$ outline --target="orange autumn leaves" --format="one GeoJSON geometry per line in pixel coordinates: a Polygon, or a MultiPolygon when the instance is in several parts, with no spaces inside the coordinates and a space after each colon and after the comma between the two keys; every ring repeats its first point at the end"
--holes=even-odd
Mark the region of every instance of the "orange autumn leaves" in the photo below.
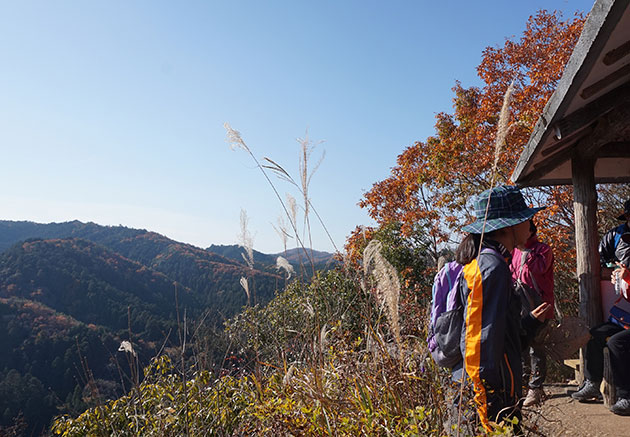
{"type": "MultiPolygon", "coordinates": [[[[496,177],[497,183],[509,183],[509,178],[540,114],[554,90],[580,34],[584,21],[581,15],[565,20],[556,12],[541,11],[529,18],[525,30],[519,40],[507,40],[503,46],[487,48],[476,71],[485,84],[481,87],[464,88],[458,81],[454,86],[453,113],[440,113],[436,115],[435,134],[423,141],[419,141],[402,152],[388,178],[374,184],[359,203],[380,226],[394,222],[400,223],[403,234],[410,234],[420,227],[435,247],[434,253],[447,242],[454,243],[461,237],[455,233],[470,218],[470,197],[490,187],[494,157],[494,143],[504,94],[510,83],[514,80],[514,91],[512,96],[510,125],[503,152],[500,156],[496,177]]],[[[542,214],[541,232],[544,240],[560,245],[565,250],[572,220],[571,193],[565,188],[548,188],[529,193],[531,203],[543,202],[551,207],[542,214]]],[[[348,240],[347,249],[350,254],[362,246],[363,232],[356,230],[348,240]]]]}

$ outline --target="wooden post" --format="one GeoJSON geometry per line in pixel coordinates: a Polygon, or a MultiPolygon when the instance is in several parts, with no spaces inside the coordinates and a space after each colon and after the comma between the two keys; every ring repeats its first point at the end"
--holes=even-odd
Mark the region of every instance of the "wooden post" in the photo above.
{"type": "MultiPolygon", "coordinates": [[[[590,328],[601,323],[600,272],[600,267],[598,249],[598,239],[596,211],[597,207],[597,196],[594,178],[594,167],[595,159],[575,155],[572,160],[572,174],[574,193],[574,209],[577,274],[579,290],[580,314],[590,328]]],[[[580,366],[580,373],[583,380],[583,350],[580,355],[582,362],[580,366]]]]}
{"type": "Polygon", "coordinates": [[[598,248],[599,243],[596,212],[597,206],[597,197],[594,179],[594,158],[585,159],[576,155],[572,160],[572,167],[574,194],[574,210],[577,274],[579,286],[580,310],[580,315],[586,322],[589,327],[595,326],[601,322],[600,273],[600,268],[598,248]]]}

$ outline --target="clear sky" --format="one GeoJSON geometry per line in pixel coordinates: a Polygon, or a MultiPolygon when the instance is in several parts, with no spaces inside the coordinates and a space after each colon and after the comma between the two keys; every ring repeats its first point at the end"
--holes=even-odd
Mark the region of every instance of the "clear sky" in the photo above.
{"type": "MultiPolygon", "coordinates": [[[[200,246],[237,243],[240,209],[246,209],[255,249],[269,253],[282,251],[282,242],[271,226],[283,212],[270,187],[245,152],[229,150],[223,122],[238,130],[257,158],[271,157],[298,179],[298,139],[308,134],[318,144],[313,153],[313,163],[325,150],[326,156],[311,181],[311,198],[339,248],[355,225],[372,223],[357,203],[373,183],[387,177],[397,157],[407,146],[432,134],[435,113],[452,110],[452,87],[458,79],[465,86],[480,85],[476,72],[484,47],[497,45],[522,33],[528,16],[541,8],[561,10],[567,18],[577,11],[590,11],[592,0],[465,1],[373,0],[85,1],[4,1],[0,2],[0,191],[1,219],[43,222],[78,220],[153,230],[176,240],[200,246]]],[[[315,249],[332,250],[331,244],[315,223],[312,240],[315,249]]],[[[299,196],[287,183],[274,179],[279,192],[299,196]]]]}

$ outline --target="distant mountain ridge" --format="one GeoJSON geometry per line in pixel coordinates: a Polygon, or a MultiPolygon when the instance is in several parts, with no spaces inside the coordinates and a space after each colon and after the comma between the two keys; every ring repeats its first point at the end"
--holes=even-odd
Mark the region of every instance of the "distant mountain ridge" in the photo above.
{"type": "MultiPolygon", "coordinates": [[[[334,258],[334,255],[328,252],[299,248],[293,248],[283,252],[272,254],[267,254],[253,250],[254,265],[266,269],[275,269],[277,258],[280,256],[286,259],[294,268],[296,272],[300,270],[300,265],[305,266],[309,271],[310,267],[310,258],[312,257],[316,270],[328,269],[335,266],[337,263],[334,258]]],[[[243,254],[245,249],[238,245],[211,245],[207,250],[232,260],[242,263],[244,262],[243,254]]]]}
{"type": "MultiPolygon", "coordinates": [[[[31,238],[82,238],[109,247],[122,253],[128,252],[130,258],[146,263],[151,261],[169,245],[174,244],[200,249],[192,245],[178,242],[162,235],[143,229],[136,229],[123,226],[105,226],[96,224],[92,222],[84,223],[77,220],[60,223],[38,223],[27,221],[14,221],[0,220],[0,253],[18,242],[31,238]],[[137,251],[124,246],[133,241],[138,242],[143,238],[152,240],[153,250],[148,254],[137,251]]],[[[334,255],[329,252],[298,248],[293,248],[286,251],[273,254],[267,254],[254,250],[254,262],[266,267],[275,267],[277,257],[281,256],[288,260],[295,268],[301,264],[309,264],[308,258],[312,257],[317,269],[329,267],[334,264],[334,255]]],[[[226,262],[230,260],[240,265],[244,264],[243,256],[244,250],[240,245],[212,245],[205,250],[224,258],[213,260],[219,262],[226,262]]]]}
{"type": "Polygon", "coordinates": [[[103,226],[93,223],[83,223],[79,221],[43,224],[25,221],[0,221],[0,250],[5,250],[12,245],[27,239],[38,238],[46,239],[57,238],[78,238],[101,245],[123,256],[164,274],[206,298],[202,303],[220,311],[224,317],[229,317],[237,312],[248,300],[239,283],[240,277],[252,277],[256,283],[254,302],[265,303],[273,297],[280,276],[273,270],[260,270],[250,271],[243,263],[197,247],[189,244],[181,243],[151,231],[128,228],[123,226],[103,226]]]}

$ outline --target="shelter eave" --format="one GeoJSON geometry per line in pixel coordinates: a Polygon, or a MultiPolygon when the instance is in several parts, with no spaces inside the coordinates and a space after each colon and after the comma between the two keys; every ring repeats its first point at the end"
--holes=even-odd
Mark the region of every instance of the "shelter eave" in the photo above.
{"type": "MultiPolygon", "coordinates": [[[[605,62],[612,49],[619,46],[619,41],[628,41],[628,33],[625,29],[630,19],[629,7],[630,0],[598,0],[593,7],[584,26],[582,33],[555,91],[549,100],[530,137],[523,151],[512,175],[512,181],[520,185],[551,185],[571,183],[571,171],[567,161],[579,141],[592,132],[596,120],[627,101],[630,94],[630,66],[627,55],[614,65],[605,62]],[[564,170],[552,168],[555,166],[564,166],[564,170]],[[548,168],[541,171],[540,165],[548,168]],[[568,168],[568,174],[563,173],[568,168]]],[[[626,180],[625,171],[620,174],[596,175],[596,181],[626,180]]]]}

